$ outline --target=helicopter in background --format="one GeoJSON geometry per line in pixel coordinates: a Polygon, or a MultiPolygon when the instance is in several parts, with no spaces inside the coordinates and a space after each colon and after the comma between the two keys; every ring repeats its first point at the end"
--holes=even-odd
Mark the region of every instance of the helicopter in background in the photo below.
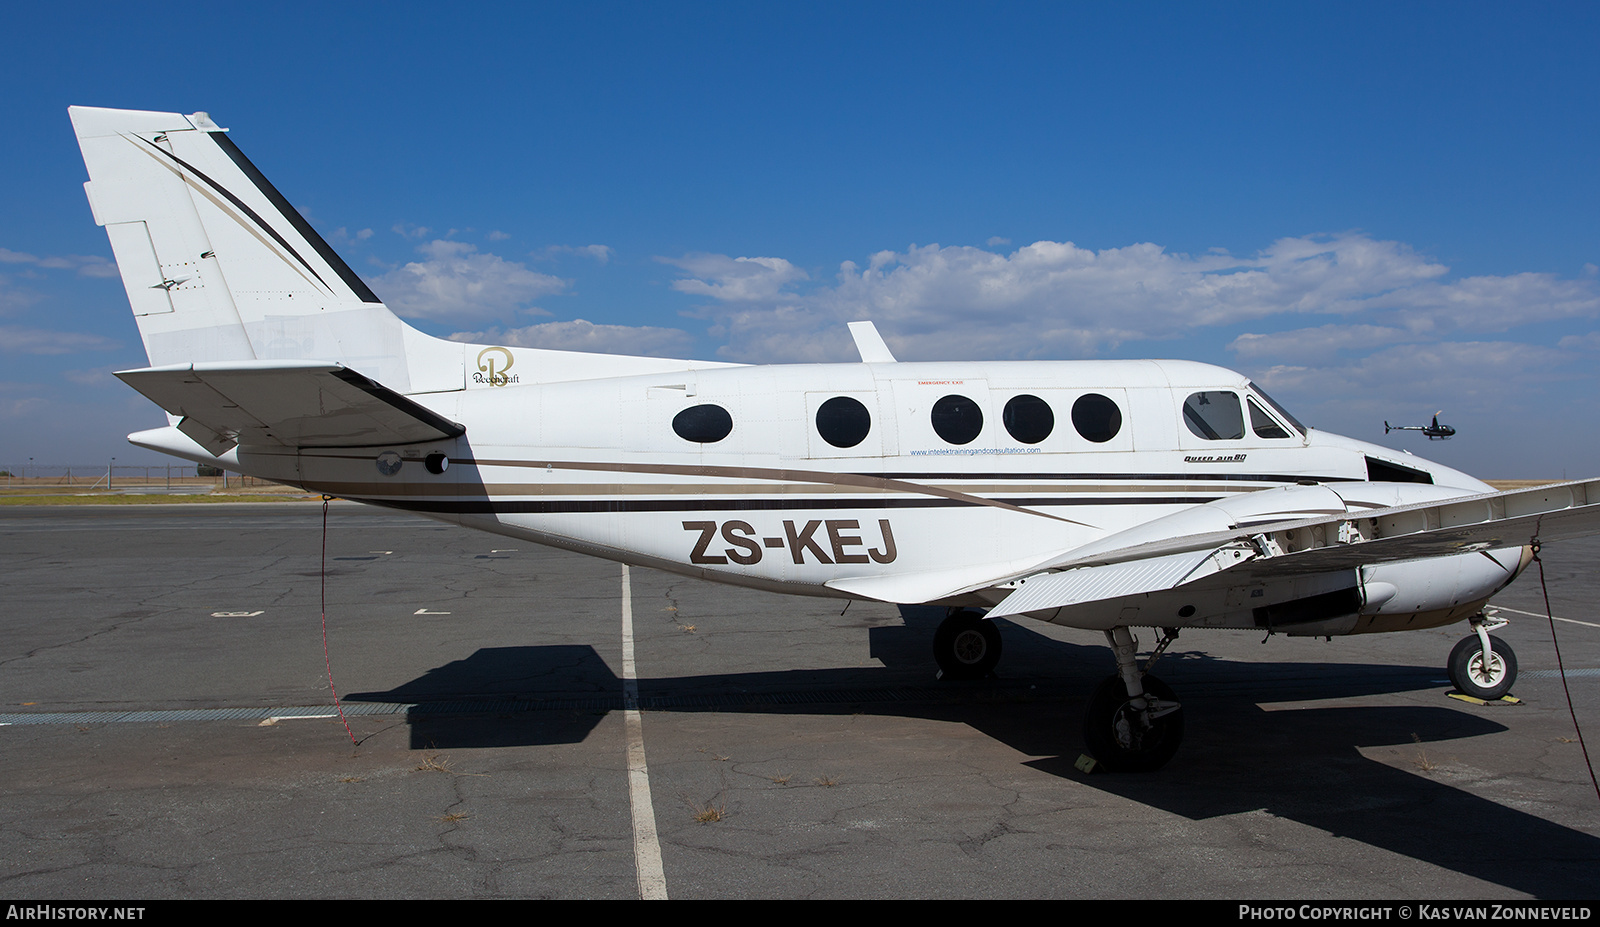
{"type": "Polygon", "coordinates": [[[1430,425],[1405,426],[1391,426],[1386,420],[1384,424],[1385,434],[1397,430],[1405,430],[1420,431],[1430,439],[1447,440],[1456,434],[1456,429],[1451,426],[1440,424],[1438,417],[1443,411],[1440,410],[1434,414],[1430,425]]]}

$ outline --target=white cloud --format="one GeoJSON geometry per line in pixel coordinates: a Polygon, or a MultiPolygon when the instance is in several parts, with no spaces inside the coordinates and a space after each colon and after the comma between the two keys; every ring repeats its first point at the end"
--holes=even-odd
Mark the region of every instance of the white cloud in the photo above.
{"type": "Polygon", "coordinates": [[[1572,379],[1574,374],[1563,369],[1573,358],[1559,349],[1514,342],[1441,342],[1425,345],[1396,345],[1362,357],[1319,365],[1275,365],[1256,377],[1269,390],[1334,397],[1341,403],[1353,396],[1372,396],[1374,384],[1382,384],[1381,395],[1447,396],[1480,406],[1500,403],[1510,384],[1552,383],[1572,379]]]}
{"type": "Polygon", "coordinates": [[[784,291],[790,284],[807,279],[806,273],[785,259],[766,257],[731,257],[715,254],[691,254],[677,259],[657,258],[662,262],[678,267],[687,274],[687,278],[674,281],[673,289],[692,295],[709,297],[722,302],[749,303],[788,301],[795,298],[784,291]]]}
{"type": "MultiPolygon", "coordinates": [[[[850,342],[835,333],[847,321],[873,318],[900,355],[909,359],[1085,356],[1126,342],[1164,339],[1286,316],[1325,315],[1362,329],[1324,333],[1357,348],[1362,337],[1436,339],[1449,332],[1496,332],[1524,322],[1600,314],[1600,280],[1537,274],[1447,280],[1448,267],[1423,257],[1404,244],[1349,234],[1280,239],[1253,256],[1175,254],[1149,243],[1095,251],[1066,242],[1039,241],[1003,255],[973,247],[929,245],[873,254],[865,267],[846,260],[832,283],[802,288],[807,275],[784,259],[694,255],[667,262],[686,272],[673,288],[714,301],[705,308],[729,343],[722,353],[740,360],[844,359],[850,342]]],[[[1266,359],[1274,346],[1289,346],[1287,336],[1241,335],[1234,350],[1266,359]]]]}
{"type": "Polygon", "coordinates": [[[596,244],[581,246],[555,245],[547,247],[541,256],[549,258],[564,254],[570,254],[595,260],[602,265],[608,263],[615,253],[610,246],[596,244]]]}
{"type": "Polygon", "coordinates": [[[81,351],[98,351],[115,349],[120,346],[118,342],[95,334],[57,331],[16,326],[0,326],[0,351],[8,353],[43,355],[57,355],[75,353],[81,351]]]}
{"type": "Polygon", "coordinates": [[[1333,325],[1266,334],[1243,333],[1227,346],[1237,357],[1248,359],[1270,358],[1280,363],[1295,362],[1312,362],[1328,358],[1332,352],[1354,349],[1374,349],[1399,342],[1418,340],[1416,336],[1400,328],[1362,324],[1348,325],[1333,325]]]}
{"type": "Polygon", "coordinates": [[[113,262],[103,257],[93,255],[37,256],[0,247],[0,263],[13,264],[25,264],[43,268],[72,270],[81,276],[94,277],[114,277],[118,275],[117,267],[113,262]]]}
{"type": "MultiPolygon", "coordinates": [[[[1595,392],[1593,377],[1564,350],[1514,342],[1484,341],[1392,346],[1363,357],[1329,360],[1321,364],[1277,365],[1255,372],[1254,379],[1311,427],[1413,450],[1428,457],[1491,475],[1550,474],[1550,453],[1528,453],[1551,436],[1550,423],[1585,414],[1595,392]],[[1414,424],[1443,409],[1442,421],[1460,427],[1460,435],[1448,445],[1417,447],[1402,436],[1384,436],[1381,423],[1414,424]],[[1460,455],[1471,455],[1476,462],[1462,460],[1460,455]]],[[[1586,433],[1566,441],[1561,453],[1576,460],[1590,456],[1578,446],[1593,441],[1586,433]]]]}
{"type": "Polygon", "coordinates": [[[10,279],[5,275],[0,275],[0,315],[11,314],[22,310],[40,300],[39,294],[26,290],[17,289],[10,279]]]}
{"type": "Polygon", "coordinates": [[[523,313],[547,314],[529,305],[533,300],[562,291],[569,283],[556,277],[532,271],[520,262],[508,261],[492,253],[480,253],[474,245],[463,242],[435,240],[417,248],[427,260],[408,263],[371,280],[373,288],[391,309],[404,316],[459,322],[507,321],[523,313]]]}
{"type": "Polygon", "coordinates": [[[1593,279],[1562,279],[1549,273],[1524,273],[1515,275],[1470,277],[1450,283],[1431,283],[1406,287],[1352,302],[1344,307],[1346,311],[1369,310],[1395,310],[1395,318],[1415,331],[1504,331],[1522,324],[1595,315],[1600,309],[1600,290],[1593,279]]]}
{"type": "Polygon", "coordinates": [[[693,348],[693,337],[683,330],[645,326],[599,325],[580,319],[545,323],[510,329],[494,328],[477,332],[459,332],[449,336],[451,340],[474,343],[602,353],[671,357],[686,356],[693,348]]]}

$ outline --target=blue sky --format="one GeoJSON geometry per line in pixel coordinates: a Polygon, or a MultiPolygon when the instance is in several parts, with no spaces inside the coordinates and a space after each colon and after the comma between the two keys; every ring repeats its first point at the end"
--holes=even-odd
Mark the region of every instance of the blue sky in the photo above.
{"type": "Polygon", "coordinates": [[[0,219],[0,464],[161,461],[123,443],[126,432],[163,423],[157,409],[109,375],[146,362],[101,229],[93,225],[80,185],[87,178],[64,110],[74,104],[210,113],[391,306],[428,331],[525,344],[761,362],[854,359],[843,322],[872,317],[901,359],[1181,357],[1223,364],[1252,376],[1310,425],[1383,442],[1382,421],[1421,422],[1438,408],[1462,433],[1449,443],[1396,435],[1393,444],[1488,477],[1598,476],[1595,365],[1600,349],[1600,9],[1592,4],[1073,4],[1061,3],[582,4],[154,4],[9,5],[0,15],[6,182],[0,219]]]}

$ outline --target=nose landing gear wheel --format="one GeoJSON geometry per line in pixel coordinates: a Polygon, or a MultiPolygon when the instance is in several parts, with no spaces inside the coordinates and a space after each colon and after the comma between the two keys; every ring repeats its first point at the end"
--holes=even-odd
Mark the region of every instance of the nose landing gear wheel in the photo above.
{"type": "Polygon", "coordinates": [[[965,680],[981,678],[991,673],[1001,656],[1001,636],[994,624],[975,611],[960,611],[947,617],[940,625],[935,634],[934,641],[935,658],[944,678],[965,680]]]}
{"type": "Polygon", "coordinates": [[[1471,635],[1460,640],[1449,655],[1448,674],[1453,685],[1464,694],[1485,700],[1496,700],[1510,692],[1517,675],[1517,663],[1513,650],[1498,637],[1489,636],[1491,657],[1486,663],[1481,642],[1477,635],[1471,635]]]}
{"type": "Polygon", "coordinates": [[[1092,694],[1084,713],[1084,741],[1090,753],[1101,766],[1112,772],[1147,772],[1159,769],[1174,756],[1182,740],[1184,722],[1181,707],[1162,714],[1159,703],[1176,704],[1174,691],[1157,677],[1147,675],[1142,678],[1146,699],[1157,699],[1156,717],[1148,717],[1149,712],[1136,708],[1127,694],[1127,686],[1118,674],[1104,680],[1092,694]]]}

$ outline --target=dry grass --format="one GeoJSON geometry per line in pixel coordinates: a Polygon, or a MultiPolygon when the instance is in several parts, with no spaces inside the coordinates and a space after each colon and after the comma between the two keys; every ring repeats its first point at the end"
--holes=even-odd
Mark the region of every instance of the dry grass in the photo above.
{"type": "Polygon", "coordinates": [[[780,775],[769,777],[770,781],[778,785],[787,785],[792,777],[788,774],[780,774],[780,775]]]}
{"type": "Polygon", "coordinates": [[[830,788],[838,784],[838,780],[832,777],[826,776],[820,776],[813,781],[820,787],[830,788]]]}
{"type": "Polygon", "coordinates": [[[451,761],[438,753],[424,754],[422,762],[416,767],[414,771],[425,772],[435,772],[452,773],[451,761]]]}
{"type": "Polygon", "coordinates": [[[445,823],[454,823],[465,819],[470,816],[464,812],[452,812],[442,816],[440,820],[445,823]]]}
{"type": "Polygon", "coordinates": [[[689,802],[693,819],[698,824],[707,824],[720,822],[726,815],[726,804],[724,796],[719,795],[717,799],[708,802],[703,806],[689,802]]]}
{"type": "Polygon", "coordinates": [[[1431,771],[1437,768],[1437,764],[1430,760],[1422,746],[1422,741],[1416,733],[1412,733],[1412,738],[1419,748],[1417,757],[1412,760],[1413,764],[1423,771],[1431,771]]]}

